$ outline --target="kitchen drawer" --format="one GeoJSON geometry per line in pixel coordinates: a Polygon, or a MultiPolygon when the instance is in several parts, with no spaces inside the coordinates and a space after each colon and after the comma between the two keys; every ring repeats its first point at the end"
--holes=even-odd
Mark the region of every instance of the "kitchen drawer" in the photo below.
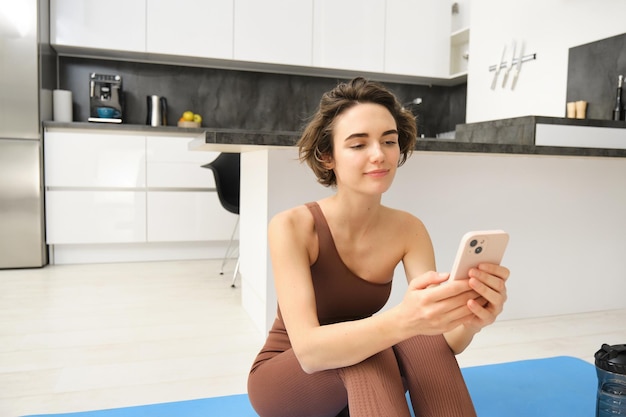
{"type": "Polygon", "coordinates": [[[236,222],[237,216],[227,211],[221,206],[216,192],[148,192],[147,199],[147,238],[149,242],[194,241],[212,241],[229,240],[236,222]]]}
{"type": "Polygon", "coordinates": [[[112,187],[131,188],[146,187],[146,166],[145,137],[133,135],[81,133],[65,132],[45,132],[44,139],[45,182],[47,187],[112,187]]]}
{"type": "Polygon", "coordinates": [[[196,152],[188,150],[189,137],[147,137],[147,187],[208,188],[215,188],[213,172],[201,166],[210,162],[218,156],[220,152],[196,152]]]}
{"type": "Polygon", "coordinates": [[[118,191],[47,191],[46,196],[46,244],[86,244],[146,242],[146,192],[118,191]]]}
{"type": "Polygon", "coordinates": [[[207,152],[189,151],[188,146],[193,137],[179,136],[148,136],[146,140],[147,158],[148,163],[161,162],[187,163],[201,165],[213,161],[219,154],[219,152],[207,152]]]}

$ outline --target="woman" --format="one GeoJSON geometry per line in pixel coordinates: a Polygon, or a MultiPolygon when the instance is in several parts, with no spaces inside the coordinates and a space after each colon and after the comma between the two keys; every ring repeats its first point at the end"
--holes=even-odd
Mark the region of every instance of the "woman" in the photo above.
{"type": "Polygon", "coordinates": [[[408,390],[416,416],[475,416],[474,409],[454,355],[463,351],[481,328],[493,322],[502,310],[506,297],[505,282],[510,272],[505,267],[485,264],[471,271],[470,279],[454,281],[441,285],[449,275],[437,273],[432,244],[425,226],[414,215],[381,205],[382,194],[390,188],[397,168],[404,163],[414,147],[417,132],[413,115],[401,106],[395,96],[381,85],[361,78],[357,78],[324,94],[317,112],[304,131],[299,143],[300,158],[311,167],[321,184],[337,188],[335,194],[319,201],[296,207],[277,214],[269,223],[269,242],[278,302],[278,314],[264,346],[253,364],[248,381],[248,392],[252,405],[261,417],[351,416],[356,417],[407,417],[411,414],[404,394],[408,390]],[[394,269],[402,261],[409,286],[401,303],[377,314],[389,297],[394,269]]]}

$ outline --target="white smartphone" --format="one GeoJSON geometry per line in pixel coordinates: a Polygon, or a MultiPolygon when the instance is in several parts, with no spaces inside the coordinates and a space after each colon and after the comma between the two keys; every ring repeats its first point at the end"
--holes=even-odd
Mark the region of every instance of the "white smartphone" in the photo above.
{"type": "Polygon", "coordinates": [[[502,230],[487,230],[485,231],[474,231],[466,233],[462,238],[450,275],[450,280],[467,279],[469,276],[469,270],[481,263],[487,263],[500,264],[509,240],[509,235],[502,230]]]}

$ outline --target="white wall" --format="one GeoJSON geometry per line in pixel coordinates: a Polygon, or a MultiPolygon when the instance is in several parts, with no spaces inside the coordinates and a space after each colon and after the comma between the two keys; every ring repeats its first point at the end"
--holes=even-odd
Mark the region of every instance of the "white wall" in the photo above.
{"type": "Polygon", "coordinates": [[[320,199],[330,194],[331,190],[318,184],[312,172],[306,165],[299,162],[297,148],[242,152],[241,192],[240,248],[241,260],[242,304],[260,330],[264,331],[270,328],[276,314],[276,296],[273,284],[272,268],[267,245],[267,222],[276,214],[291,207],[320,199]]]}
{"type": "Polygon", "coordinates": [[[511,238],[503,263],[513,271],[509,283],[509,298],[501,319],[514,319],[622,308],[626,307],[626,242],[623,235],[626,230],[626,158],[597,158],[521,155],[429,153],[414,154],[405,167],[399,169],[398,178],[384,200],[385,204],[406,209],[422,219],[431,232],[439,271],[449,271],[461,236],[468,230],[501,228],[509,232],[511,238]]]}
{"type": "MultiPolygon", "coordinates": [[[[503,263],[513,271],[509,283],[509,299],[501,319],[525,318],[622,308],[626,305],[626,241],[623,237],[626,230],[626,158],[606,158],[417,152],[400,168],[394,185],[384,196],[384,204],[409,211],[422,219],[431,233],[440,271],[449,271],[461,236],[468,230],[502,228],[510,233],[511,239],[503,263]]],[[[272,150],[244,153],[242,160],[242,179],[253,185],[253,190],[243,181],[241,237],[242,275],[242,303],[261,331],[267,331],[275,316],[276,302],[266,240],[266,222],[278,211],[324,197],[330,192],[316,183],[308,167],[297,162],[295,150],[272,150]]],[[[390,304],[399,302],[406,287],[406,280],[402,268],[397,269],[390,304]]]]}
{"type": "Polygon", "coordinates": [[[580,0],[472,0],[471,7],[470,59],[468,65],[467,123],[529,115],[564,117],[565,111],[569,48],[626,33],[626,0],[602,0],[598,1],[580,0]],[[493,73],[488,71],[489,66],[497,64],[505,43],[510,52],[512,40],[525,43],[525,53],[537,53],[537,59],[523,64],[515,91],[510,91],[510,78],[507,89],[490,89],[493,73]]]}

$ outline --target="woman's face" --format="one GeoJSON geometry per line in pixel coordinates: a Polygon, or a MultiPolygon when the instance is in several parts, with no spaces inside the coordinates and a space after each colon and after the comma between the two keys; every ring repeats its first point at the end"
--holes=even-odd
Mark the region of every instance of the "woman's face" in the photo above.
{"type": "Polygon", "coordinates": [[[398,142],[398,133],[395,120],[389,111],[382,105],[371,103],[360,103],[346,110],[336,118],[333,130],[333,155],[328,164],[328,168],[333,169],[336,175],[338,187],[349,187],[364,193],[370,194],[374,193],[381,194],[389,188],[395,175],[400,156],[400,150],[398,142]]]}

